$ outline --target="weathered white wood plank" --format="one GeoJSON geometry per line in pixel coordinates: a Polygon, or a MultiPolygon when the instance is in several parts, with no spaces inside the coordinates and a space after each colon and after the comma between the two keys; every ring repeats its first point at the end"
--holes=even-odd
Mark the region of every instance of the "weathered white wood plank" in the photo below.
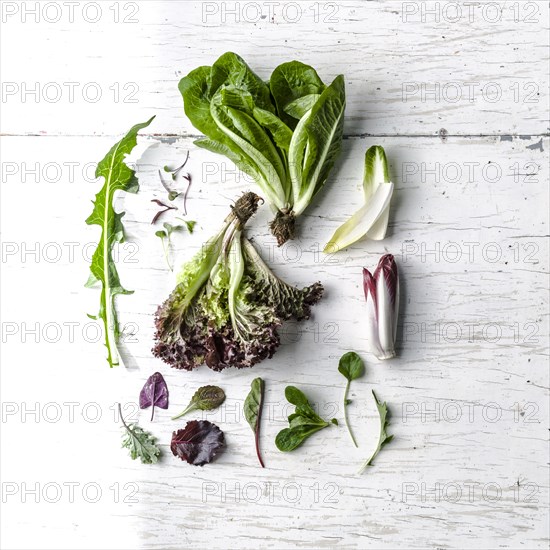
{"type": "Polygon", "coordinates": [[[121,319],[134,334],[124,346],[128,369],[108,370],[104,351],[84,313],[96,313],[99,292],[82,288],[87,276],[87,258],[98,233],[83,223],[97,187],[87,164],[102,157],[113,138],[2,137],[2,368],[1,399],[4,405],[2,424],[2,480],[17,484],[2,511],[2,546],[24,548],[129,547],[356,548],[546,548],[548,535],[547,421],[548,415],[548,139],[416,138],[348,139],[330,185],[300,221],[300,239],[279,250],[265,227],[270,216],[265,206],[247,229],[274,270],[291,282],[302,285],[321,279],[328,291],[309,322],[285,327],[282,346],[273,359],[247,371],[215,373],[203,368],[191,373],[175,372],[150,356],[154,309],[170,292],[174,278],[164,266],[161,247],[149,222],[155,211],[150,199],[164,195],[157,176],[158,167],[179,162],[190,148],[189,170],[195,178],[189,201],[189,218],[198,220],[197,234],[176,236],[176,266],[191,256],[227,212],[229,202],[247,187],[225,160],[194,148],[189,138],[170,143],[141,139],[142,150],[150,146],[138,163],[141,193],[119,199],[117,207],[125,210],[130,243],[121,252],[120,273],[124,285],[136,293],[116,300],[121,319]],[[374,142],[385,146],[397,187],[388,238],[381,243],[362,242],[333,257],[317,254],[336,227],[361,203],[362,155],[374,142]],[[396,254],[404,284],[398,359],[378,364],[367,351],[360,268],[373,266],[384,251],[396,254]],[[304,389],[325,417],[342,418],[343,379],[336,371],[338,357],[353,348],[367,361],[367,375],[353,384],[350,416],[360,447],[355,451],[343,426],[326,428],[293,454],[278,453],[273,442],[289,411],[283,398],[284,386],[293,383],[304,389]],[[222,384],[229,398],[221,409],[205,416],[226,431],[228,448],[216,463],[198,469],[178,462],[167,448],[174,426],[169,417],[184,406],[196,388],[207,383],[222,384]],[[157,369],[165,375],[172,393],[169,411],[158,410],[152,424],[147,410],[138,420],[158,436],[165,454],[159,466],[147,467],[132,462],[119,447],[120,427],[114,416],[114,403],[122,400],[130,417],[144,379],[157,369]],[[241,413],[242,402],[255,375],[265,377],[268,388],[262,439],[266,470],[256,464],[252,434],[241,413]],[[378,425],[370,392],[373,387],[390,404],[394,439],[367,473],[357,476],[357,468],[374,447],[378,425]],[[43,494],[21,503],[22,485],[57,483],[65,489],[59,502],[47,502],[43,494]],[[98,484],[103,494],[97,504],[85,501],[83,484],[98,484]],[[79,483],[70,504],[65,483],[79,483]],[[21,411],[38,405],[38,419],[21,411]],[[73,422],[69,415],[67,402],[76,402],[73,422]],[[27,331],[38,323],[37,337],[27,331]],[[66,323],[75,323],[72,339],[66,323]],[[37,168],[37,181],[28,171],[37,168]],[[62,415],[55,419],[56,403],[62,415]]]}
{"type": "Polygon", "coordinates": [[[235,50],[266,80],[276,65],[294,58],[313,65],[327,82],[341,72],[346,76],[348,103],[346,129],[347,134],[392,135],[437,135],[441,130],[451,135],[536,135],[548,133],[548,35],[549,7],[547,2],[475,2],[460,6],[456,2],[361,1],[199,2],[146,0],[139,2],[80,2],[71,13],[65,2],[47,2],[33,15],[34,2],[2,2],[2,122],[1,131],[8,134],[116,135],[135,122],[158,115],[151,132],[177,134],[197,133],[185,118],[177,85],[180,78],[199,65],[210,64],[224,51],[235,50]]]}

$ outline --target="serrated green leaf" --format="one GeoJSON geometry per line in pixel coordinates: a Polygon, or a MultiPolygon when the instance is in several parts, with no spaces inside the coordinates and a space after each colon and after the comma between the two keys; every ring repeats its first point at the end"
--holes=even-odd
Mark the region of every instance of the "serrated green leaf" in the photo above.
{"type": "Polygon", "coordinates": [[[387,428],[389,424],[389,413],[386,402],[382,403],[379,401],[373,390],[372,392],[380,418],[380,433],[377,447],[371,456],[360,469],[359,473],[363,472],[368,466],[372,466],[373,461],[383,447],[393,439],[393,435],[387,435],[387,428]]]}
{"type": "Polygon", "coordinates": [[[105,343],[108,353],[107,359],[111,367],[119,365],[119,358],[117,344],[120,333],[119,325],[114,301],[116,296],[120,294],[131,294],[132,292],[125,289],[121,284],[114,260],[112,256],[112,249],[115,244],[124,242],[125,236],[122,221],[125,212],[117,213],[114,209],[113,204],[115,192],[120,191],[131,193],[137,193],[139,185],[134,171],[125,164],[124,160],[137,144],[137,135],[140,130],[148,126],[154,117],[145,122],[134,126],[118,143],[113,146],[104,158],[98,165],[95,174],[97,178],[104,177],[104,185],[96,196],[93,211],[86,221],[87,225],[97,225],[101,227],[101,236],[97,247],[93,255],[90,267],[91,275],[86,286],[98,281],[102,284],[100,301],[99,318],[103,319],[105,334],[105,343]]]}
{"type": "Polygon", "coordinates": [[[156,443],[156,438],[150,433],[144,430],[136,424],[131,424],[127,426],[125,424],[125,433],[122,444],[122,448],[128,448],[130,452],[130,456],[133,460],[140,458],[142,464],[153,464],[157,463],[161,452],[156,443]]]}

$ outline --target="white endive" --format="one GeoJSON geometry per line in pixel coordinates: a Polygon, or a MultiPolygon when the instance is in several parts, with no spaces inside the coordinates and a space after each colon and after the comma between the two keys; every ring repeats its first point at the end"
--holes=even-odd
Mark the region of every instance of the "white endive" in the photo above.
{"type": "Polygon", "coordinates": [[[385,237],[388,226],[390,203],[394,188],[394,184],[390,182],[387,161],[383,146],[372,146],[367,151],[365,157],[365,172],[363,185],[364,189],[365,205],[358,210],[348,221],[338,228],[324,249],[325,254],[338,251],[352,244],[365,236],[373,240],[381,240],[385,237]]]}
{"type": "Polygon", "coordinates": [[[396,356],[395,347],[399,305],[399,278],[397,266],[392,254],[386,254],[380,258],[378,265],[373,275],[364,267],[363,272],[363,283],[365,296],[367,304],[367,318],[368,344],[372,353],[380,360],[390,359],[396,356]]]}

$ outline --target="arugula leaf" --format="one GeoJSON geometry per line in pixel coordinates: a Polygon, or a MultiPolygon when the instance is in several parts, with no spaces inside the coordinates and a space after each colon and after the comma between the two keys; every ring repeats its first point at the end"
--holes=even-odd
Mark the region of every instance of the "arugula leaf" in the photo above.
{"type": "Polygon", "coordinates": [[[192,411],[197,410],[207,411],[216,409],[224,402],[226,397],[223,389],[216,386],[207,385],[200,388],[196,391],[185,410],[171,419],[174,420],[178,419],[192,411]]]}
{"type": "Polygon", "coordinates": [[[362,360],[356,352],[348,352],[341,357],[339,363],[338,370],[347,380],[344,396],[344,413],[346,426],[353,442],[356,447],[358,446],[348,421],[347,407],[352,401],[348,399],[348,395],[351,381],[361,377],[364,373],[364,365],[362,360]]]}
{"type": "Polygon", "coordinates": [[[316,414],[304,393],[294,386],[288,386],[285,390],[285,396],[288,401],[296,406],[295,412],[288,417],[289,424],[289,428],[283,429],[277,434],[275,442],[278,449],[283,452],[288,452],[293,450],[300,446],[306,439],[314,433],[332,424],[338,425],[337,419],[332,419],[331,422],[327,422],[316,414]]]}
{"type": "Polygon", "coordinates": [[[364,463],[359,472],[362,473],[368,466],[372,466],[373,461],[383,447],[393,439],[393,435],[387,435],[387,428],[389,424],[389,413],[386,402],[382,403],[378,400],[373,390],[372,392],[380,418],[380,432],[378,444],[376,449],[370,458],[364,463]]]}
{"type": "Polygon", "coordinates": [[[247,421],[255,434],[255,441],[257,457],[262,467],[265,468],[261,455],[259,447],[260,427],[264,393],[264,381],[260,378],[255,378],[251,384],[251,389],[244,403],[244,414],[247,421]]]}
{"type": "Polygon", "coordinates": [[[113,146],[102,161],[97,165],[96,178],[103,177],[105,182],[95,199],[93,212],[86,220],[87,225],[99,225],[102,229],[100,240],[92,258],[90,269],[91,273],[85,287],[90,287],[101,281],[102,288],[98,318],[103,319],[105,334],[105,343],[108,353],[107,359],[110,367],[118,366],[119,362],[117,343],[120,336],[120,330],[114,302],[116,295],[133,293],[122,287],[112,254],[114,244],[124,242],[125,236],[122,220],[125,212],[117,213],[113,206],[115,191],[124,191],[128,193],[137,193],[139,186],[134,170],[128,167],[124,162],[126,155],[130,154],[137,143],[137,135],[140,130],[148,126],[154,118],[154,116],[146,122],[133,126],[122,140],[113,146]]]}
{"type": "Polygon", "coordinates": [[[122,443],[122,448],[128,448],[130,452],[130,456],[133,460],[140,458],[142,464],[153,464],[157,463],[161,452],[156,443],[156,438],[136,424],[132,423],[127,425],[122,416],[121,406],[119,402],[118,406],[120,418],[125,429],[125,433],[122,443]]]}

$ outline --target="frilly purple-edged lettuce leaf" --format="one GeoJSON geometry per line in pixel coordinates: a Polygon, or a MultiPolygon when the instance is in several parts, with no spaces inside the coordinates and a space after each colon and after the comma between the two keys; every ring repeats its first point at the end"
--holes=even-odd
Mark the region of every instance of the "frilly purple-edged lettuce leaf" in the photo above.
{"type": "Polygon", "coordinates": [[[167,300],[158,309],[155,317],[156,329],[154,354],[175,368],[191,370],[205,363],[212,369],[218,371],[228,367],[250,367],[267,358],[271,358],[281,343],[277,330],[284,320],[294,319],[298,321],[309,318],[312,306],[319,301],[323,293],[323,286],[319,283],[300,289],[289,285],[274,275],[251,244],[242,234],[242,228],[257,206],[259,198],[252,193],[247,193],[237,201],[220,232],[206,243],[191,261],[184,265],[178,284],[167,300]]]}

